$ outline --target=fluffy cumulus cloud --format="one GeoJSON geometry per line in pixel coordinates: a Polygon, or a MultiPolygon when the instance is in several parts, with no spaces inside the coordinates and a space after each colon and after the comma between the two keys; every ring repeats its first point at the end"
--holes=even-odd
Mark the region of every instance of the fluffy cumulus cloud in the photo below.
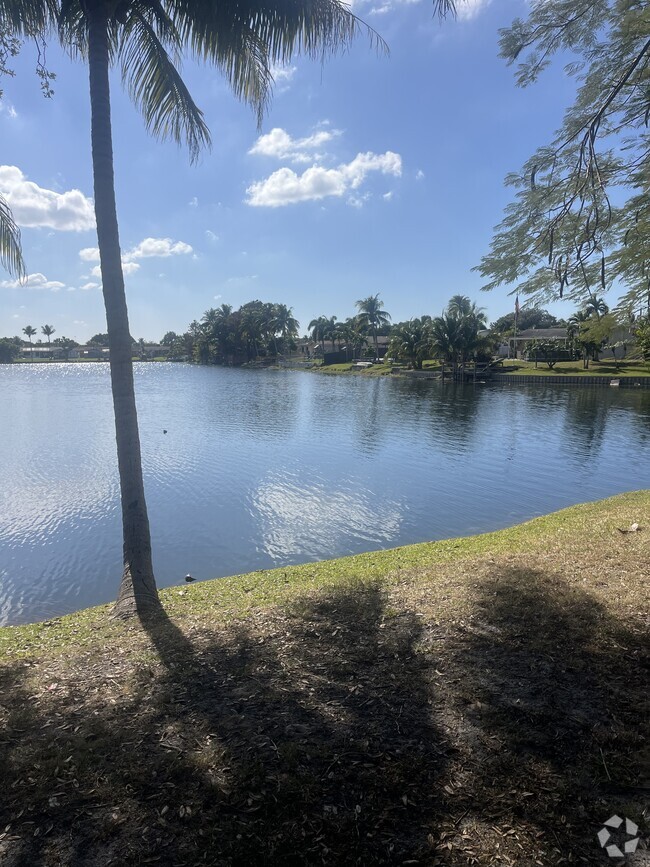
{"type": "Polygon", "coordinates": [[[248,153],[254,155],[266,156],[278,159],[286,159],[292,162],[301,163],[309,162],[322,157],[318,150],[342,134],[339,130],[319,129],[311,135],[303,138],[295,139],[282,128],[274,128],[270,132],[259,137],[248,153]]]}
{"type": "Polygon", "coordinates": [[[181,241],[174,241],[169,238],[153,238],[149,237],[140,242],[137,246],[126,252],[123,257],[124,261],[128,262],[137,259],[155,257],[167,257],[175,255],[180,255],[192,253],[193,249],[189,244],[181,241]]]}
{"type": "Polygon", "coordinates": [[[83,261],[99,261],[100,258],[99,253],[99,248],[93,247],[84,248],[78,252],[80,257],[83,261]]]}
{"type": "Polygon", "coordinates": [[[0,284],[4,288],[23,288],[30,289],[47,290],[55,292],[65,288],[65,284],[59,281],[48,280],[46,276],[40,272],[36,272],[27,276],[24,281],[14,280],[4,280],[0,284]]]}
{"type": "MultiPolygon", "coordinates": [[[[148,237],[122,255],[122,262],[123,274],[128,275],[134,273],[140,268],[140,263],[134,260],[157,257],[161,258],[192,253],[194,249],[188,244],[181,241],[174,241],[169,238],[154,238],[148,237]]],[[[90,247],[79,250],[79,255],[83,262],[100,262],[99,248],[90,247]]],[[[90,277],[101,278],[101,267],[97,265],[90,270],[90,277]]]]}
{"type": "Polygon", "coordinates": [[[60,193],[40,187],[36,183],[29,181],[20,169],[15,166],[1,165],[0,170],[0,192],[9,204],[17,224],[22,227],[37,228],[49,228],[58,231],[83,231],[91,229],[95,226],[93,201],[78,190],[72,190],[60,193]]]}
{"type": "MultiPolygon", "coordinates": [[[[327,197],[341,197],[351,191],[359,188],[370,172],[378,172],[385,175],[400,176],[402,171],[401,155],[388,151],[383,154],[375,154],[371,152],[359,153],[351,162],[329,169],[319,165],[312,166],[299,175],[290,168],[284,167],[271,174],[267,179],[252,184],[247,190],[247,204],[258,207],[279,207],[300,202],[323,199],[327,197]]],[[[364,201],[357,195],[350,198],[350,202],[358,207],[364,201]]]]}

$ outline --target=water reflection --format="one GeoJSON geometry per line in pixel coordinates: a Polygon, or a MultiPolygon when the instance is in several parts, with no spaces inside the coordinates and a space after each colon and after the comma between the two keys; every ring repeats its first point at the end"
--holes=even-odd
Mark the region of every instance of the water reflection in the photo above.
{"type": "Polygon", "coordinates": [[[401,520],[401,510],[396,502],[376,501],[366,489],[359,489],[353,480],[338,483],[326,478],[312,479],[307,483],[296,474],[274,473],[265,478],[252,496],[253,510],[265,550],[276,563],[295,562],[295,551],[300,551],[303,560],[327,559],[335,549],[340,555],[357,551],[360,539],[370,548],[387,547],[398,539],[401,520]]]}
{"type": "MultiPolygon", "coordinates": [[[[176,584],[187,571],[206,578],[424,540],[495,529],[575,502],[650,485],[650,392],[610,389],[454,385],[422,380],[351,377],[331,378],[300,372],[226,370],[167,364],[139,364],[135,368],[145,476],[159,584],[176,584]]],[[[0,622],[17,623],[58,614],[114,598],[120,575],[121,539],[112,409],[107,365],[0,365],[0,434],[5,448],[0,453],[0,622]]]]}

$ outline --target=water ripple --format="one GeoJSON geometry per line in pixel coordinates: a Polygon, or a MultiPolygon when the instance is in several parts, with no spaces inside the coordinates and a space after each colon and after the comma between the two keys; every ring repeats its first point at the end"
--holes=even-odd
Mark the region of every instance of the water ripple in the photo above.
{"type": "MultiPolygon", "coordinates": [[[[201,579],[419,541],[496,529],[573,503],[650,485],[650,393],[628,390],[545,387],[456,386],[432,382],[355,378],[326,378],[300,372],[257,372],[165,364],[136,364],[135,371],[144,470],[158,582],[163,586],[179,582],[188,571],[201,579]]],[[[0,365],[0,432],[4,447],[0,455],[0,623],[19,623],[57,615],[114,598],[121,573],[120,510],[108,365],[98,364],[0,365]]]]}

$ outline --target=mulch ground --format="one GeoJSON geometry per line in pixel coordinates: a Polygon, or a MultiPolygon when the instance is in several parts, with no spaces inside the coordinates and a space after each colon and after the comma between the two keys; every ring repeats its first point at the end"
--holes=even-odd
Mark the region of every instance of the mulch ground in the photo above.
{"type": "MultiPolygon", "coordinates": [[[[595,834],[614,812],[633,819],[647,838],[649,782],[648,531],[593,542],[562,562],[552,551],[474,559],[401,574],[398,581],[310,592],[284,607],[254,610],[244,619],[225,622],[209,611],[115,628],[117,638],[19,658],[0,668],[0,865],[364,865],[616,865],[600,847],[595,834]]],[[[650,864],[644,840],[627,864],[650,864]]]]}

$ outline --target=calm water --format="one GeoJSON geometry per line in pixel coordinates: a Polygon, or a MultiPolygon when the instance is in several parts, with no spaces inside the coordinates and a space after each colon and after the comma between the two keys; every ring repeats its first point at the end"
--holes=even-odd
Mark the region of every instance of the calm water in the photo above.
{"type": "MultiPolygon", "coordinates": [[[[136,373],[145,476],[158,582],[162,586],[179,583],[188,571],[202,579],[498,528],[577,502],[650,486],[650,391],[558,387],[456,386],[427,381],[322,377],[303,372],[258,372],[163,364],[139,364],[136,373]]],[[[114,599],[121,572],[120,514],[108,366],[101,364],[0,365],[0,624],[15,624],[43,619],[114,599]]]]}

